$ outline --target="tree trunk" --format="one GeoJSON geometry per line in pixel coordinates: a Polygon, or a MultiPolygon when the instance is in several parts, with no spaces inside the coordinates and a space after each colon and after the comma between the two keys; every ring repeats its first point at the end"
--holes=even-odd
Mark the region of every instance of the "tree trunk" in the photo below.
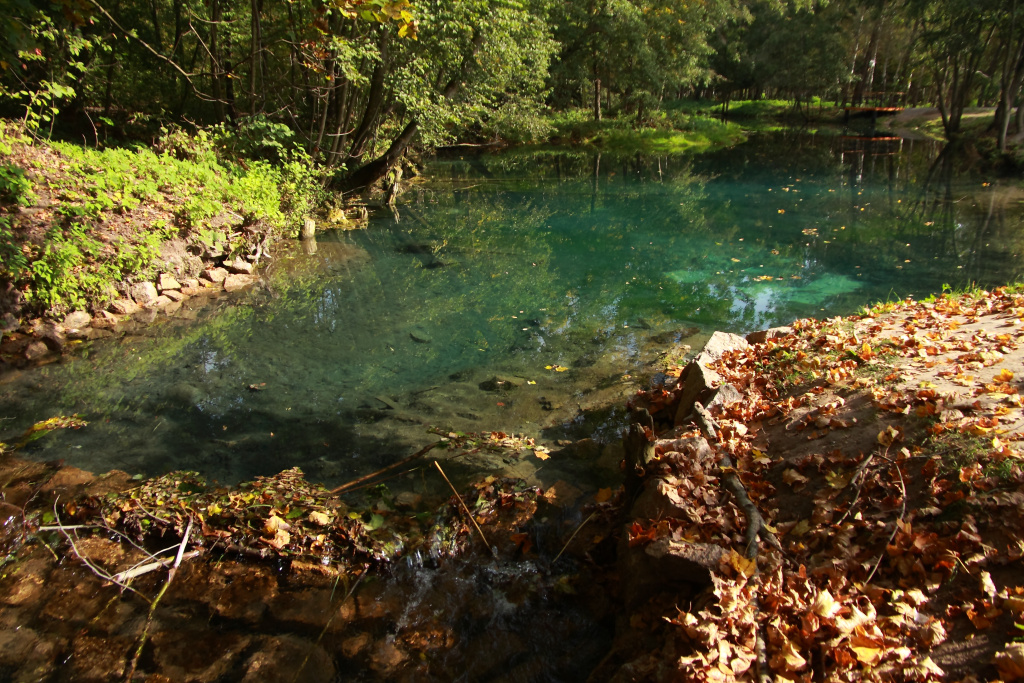
{"type": "Polygon", "coordinates": [[[384,154],[356,170],[353,174],[343,181],[342,186],[344,191],[358,190],[370,186],[385,176],[392,165],[400,158],[418,130],[418,121],[414,119],[408,123],[399,136],[394,140],[389,148],[384,154]]]}
{"type": "Polygon", "coordinates": [[[362,118],[353,136],[349,152],[349,159],[358,160],[363,156],[366,144],[371,134],[376,128],[375,124],[383,103],[385,91],[385,78],[388,67],[388,28],[382,28],[379,47],[380,53],[380,60],[375,67],[372,74],[366,107],[362,118]]]}
{"type": "Polygon", "coordinates": [[[594,121],[602,121],[601,98],[601,80],[595,76],[594,83],[593,108],[594,121]]]}

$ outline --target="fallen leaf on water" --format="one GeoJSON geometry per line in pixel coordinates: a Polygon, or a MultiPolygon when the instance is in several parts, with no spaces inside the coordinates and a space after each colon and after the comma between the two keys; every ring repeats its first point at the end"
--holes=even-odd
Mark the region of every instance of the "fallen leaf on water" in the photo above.
{"type": "Polygon", "coordinates": [[[601,488],[595,495],[595,501],[599,503],[605,502],[611,499],[613,495],[613,492],[611,488],[601,488]]]}
{"type": "Polygon", "coordinates": [[[542,460],[546,460],[550,458],[550,451],[546,448],[542,446],[534,446],[534,454],[537,458],[542,460]]]}

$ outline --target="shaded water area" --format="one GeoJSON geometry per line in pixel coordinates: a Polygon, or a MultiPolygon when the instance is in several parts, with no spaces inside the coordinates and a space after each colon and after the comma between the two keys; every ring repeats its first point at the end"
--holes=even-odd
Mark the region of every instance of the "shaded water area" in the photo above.
{"type": "MultiPolygon", "coordinates": [[[[298,662],[325,657],[322,669],[347,680],[583,680],[608,648],[617,595],[589,581],[582,553],[553,562],[563,543],[585,518],[575,505],[620,482],[618,441],[625,398],[715,329],[746,332],[806,317],[848,314],[873,301],[930,293],[975,282],[988,287],[1019,279],[1024,236],[1020,185],[982,176],[932,142],[868,142],[833,134],[761,133],[742,146],[698,155],[666,157],[538,150],[437,159],[399,202],[397,216],[376,217],[365,232],[330,233],[280,249],[253,291],[188,300],[180,312],[149,325],[123,324],[119,340],[87,343],[59,363],[0,375],[0,440],[10,442],[35,421],[76,412],[90,424],[81,430],[59,430],[25,448],[24,455],[99,471],[115,468],[148,476],[186,468],[228,484],[299,465],[311,480],[333,485],[380,468],[438,438],[427,430],[525,434],[554,451],[547,461],[529,451],[470,454],[445,464],[457,483],[485,474],[516,477],[559,494],[526,529],[533,548],[456,560],[414,555],[404,558],[391,576],[369,580],[350,596],[334,576],[294,585],[272,565],[226,568],[228,579],[196,561],[169,595],[174,604],[143,663],[153,670],[166,664],[217,673],[221,660],[258,679],[257,654],[276,648],[298,662]],[[202,643],[224,645],[207,657],[202,643]]],[[[132,635],[144,606],[111,602],[94,586],[79,595],[86,605],[63,623],[68,638],[85,627],[108,648],[132,635]]],[[[451,492],[426,468],[402,474],[372,495],[403,500],[403,514],[426,516],[451,492]]],[[[9,605],[41,623],[67,611],[70,590],[9,605]]],[[[615,552],[604,546],[606,567],[615,552]]]]}

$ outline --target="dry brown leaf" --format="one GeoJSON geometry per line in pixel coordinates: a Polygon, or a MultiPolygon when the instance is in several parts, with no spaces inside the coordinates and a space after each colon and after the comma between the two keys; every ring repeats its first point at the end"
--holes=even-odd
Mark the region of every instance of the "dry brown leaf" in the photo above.
{"type": "Polygon", "coordinates": [[[804,476],[794,469],[790,468],[783,471],[783,480],[788,484],[792,486],[805,484],[810,480],[805,476],[804,476]]]}
{"type": "Polygon", "coordinates": [[[821,617],[830,618],[834,618],[843,607],[836,601],[828,590],[824,589],[817,597],[812,606],[812,612],[821,617]]]}
{"type": "Polygon", "coordinates": [[[1024,643],[1011,643],[1002,651],[995,655],[993,661],[1003,679],[1007,681],[1012,681],[1024,678],[1024,643]]]}
{"type": "MultiPolygon", "coordinates": [[[[783,644],[781,648],[779,648],[771,655],[769,664],[774,671],[783,672],[797,672],[807,667],[807,660],[802,656],[793,642],[787,639],[783,644]]],[[[782,680],[778,676],[775,680],[782,680]]]]}

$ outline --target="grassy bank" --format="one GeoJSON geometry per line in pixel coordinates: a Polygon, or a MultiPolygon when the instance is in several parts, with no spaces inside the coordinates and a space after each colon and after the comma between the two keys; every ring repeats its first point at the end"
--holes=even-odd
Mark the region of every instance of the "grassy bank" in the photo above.
{"type": "Polygon", "coordinates": [[[238,255],[270,238],[291,231],[322,200],[317,172],[301,152],[280,150],[275,160],[241,156],[229,134],[166,132],[153,147],[95,149],[67,143],[32,140],[13,122],[0,121],[0,315],[61,315],[73,310],[104,305],[131,283],[152,279],[158,271],[176,271],[178,277],[197,275],[202,255],[238,255]]]}
{"type": "Polygon", "coordinates": [[[575,109],[555,114],[550,121],[552,129],[551,140],[556,143],[578,145],[593,145],[612,150],[625,150],[646,153],[675,153],[697,148],[735,144],[744,140],[746,136],[740,126],[702,114],[667,110],[654,112],[639,124],[635,115],[627,115],[595,121],[590,110],[575,109]]]}

